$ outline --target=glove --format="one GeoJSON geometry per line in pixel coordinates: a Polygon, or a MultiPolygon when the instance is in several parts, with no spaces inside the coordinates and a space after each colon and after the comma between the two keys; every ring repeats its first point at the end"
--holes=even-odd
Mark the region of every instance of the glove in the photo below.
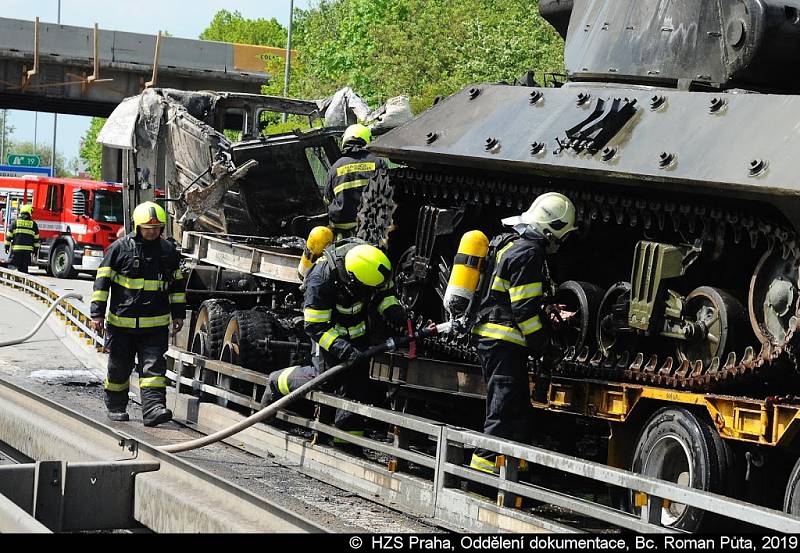
{"type": "Polygon", "coordinates": [[[354,362],[358,360],[361,356],[362,352],[356,348],[351,345],[344,353],[343,360],[347,362],[354,362]]]}

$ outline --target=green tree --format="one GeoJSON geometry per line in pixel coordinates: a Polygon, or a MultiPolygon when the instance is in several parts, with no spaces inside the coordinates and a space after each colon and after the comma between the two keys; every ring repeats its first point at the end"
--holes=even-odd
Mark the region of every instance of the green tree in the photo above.
{"type": "Polygon", "coordinates": [[[538,73],[560,71],[563,66],[563,41],[538,13],[535,2],[528,0],[321,0],[317,6],[302,13],[299,18],[298,49],[305,72],[300,76],[299,87],[302,96],[315,97],[324,96],[345,85],[350,85],[374,106],[389,97],[401,94],[410,95],[415,112],[427,108],[436,96],[448,95],[473,82],[511,81],[529,69],[538,73]]]}
{"type": "Polygon", "coordinates": [[[0,110],[0,164],[5,164],[5,156],[8,151],[12,136],[14,132],[14,127],[7,123],[8,110],[0,110]]]}
{"type": "Polygon", "coordinates": [[[90,125],[82,139],[79,151],[79,155],[86,165],[88,172],[94,180],[101,180],[102,176],[102,146],[97,141],[97,137],[107,119],[95,117],[91,121],[90,125]]]}
{"type": "Polygon", "coordinates": [[[253,20],[244,18],[239,11],[231,12],[227,10],[221,10],[216,13],[209,26],[200,35],[199,39],[244,44],[280,47],[285,47],[287,39],[287,30],[274,18],[268,20],[261,18],[253,20]]]}

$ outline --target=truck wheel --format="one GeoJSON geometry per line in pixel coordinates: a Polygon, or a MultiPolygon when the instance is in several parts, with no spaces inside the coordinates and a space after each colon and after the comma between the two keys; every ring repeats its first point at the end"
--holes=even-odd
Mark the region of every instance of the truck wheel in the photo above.
{"type": "Polygon", "coordinates": [[[267,372],[266,367],[269,360],[266,350],[258,345],[258,341],[266,337],[268,329],[268,322],[263,312],[251,310],[247,311],[242,310],[234,313],[229,322],[225,331],[220,356],[220,360],[233,364],[239,365],[258,372],[267,372]]]}
{"type": "Polygon", "coordinates": [[[783,511],[789,514],[797,516],[800,515],[800,459],[798,459],[789,477],[785,493],[783,511]]]}
{"type": "Polygon", "coordinates": [[[197,318],[190,348],[193,353],[212,359],[218,359],[221,350],[224,334],[230,318],[236,307],[232,301],[223,299],[213,299],[202,302],[197,318]]]}
{"type": "MultiPolygon", "coordinates": [[[[650,418],[641,433],[635,448],[631,470],[637,473],[654,477],[697,489],[725,495],[730,493],[729,484],[733,479],[733,453],[709,422],[682,408],[668,407],[659,410],[650,418]]],[[[711,514],[699,509],[676,503],[670,503],[662,508],[661,525],[691,532],[711,531],[718,520],[711,514]]],[[[634,505],[633,491],[626,494],[628,506],[634,505]]],[[[639,508],[627,509],[639,513],[639,508]]]]}
{"type": "Polygon", "coordinates": [[[51,254],[50,263],[51,271],[54,277],[58,278],[67,279],[75,278],[77,274],[73,267],[73,252],[70,246],[62,243],[56,246],[51,254]]]}
{"type": "Polygon", "coordinates": [[[597,319],[597,314],[604,295],[604,290],[591,283],[575,281],[566,281],[558,287],[555,298],[554,303],[566,305],[566,310],[576,312],[575,316],[558,331],[564,346],[574,346],[579,354],[584,347],[592,346],[596,333],[595,327],[597,319]]]}

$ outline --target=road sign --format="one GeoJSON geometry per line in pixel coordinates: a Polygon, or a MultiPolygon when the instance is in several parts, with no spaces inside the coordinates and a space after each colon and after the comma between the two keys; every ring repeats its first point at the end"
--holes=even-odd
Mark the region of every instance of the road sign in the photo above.
{"type": "Polygon", "coordinates": [[[41,167],[41,157],[37,155],[21,154],[13,154],[7,154],[6,162],[9,166],[24,167],[41,167]]]}
{"type": "Polygon", "coordinates": [[[0,177],[12,177],[35,176],[43,176],[52,177],[52,168],[48,167],[28,167],[4,165],[0,165],[0,177]]]}

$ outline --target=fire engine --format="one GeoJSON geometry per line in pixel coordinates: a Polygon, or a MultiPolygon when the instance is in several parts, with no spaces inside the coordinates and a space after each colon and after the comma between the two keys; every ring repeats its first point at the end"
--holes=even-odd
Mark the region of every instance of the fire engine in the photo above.
{"type": "MultiPolygon", "coordinates": [[[[118,184],[98,182],[88,180],[31,176],[27,177],[0,177],[0,241],[4,238],[5,232],[16,217],[21,206],[27,204],[33,205],[33,218],[40,229],[41,247],[34,261],[40,267],[46,269],[48,273],[59,278],[72,278],[79,272],[95,272],[102,260],[105,251],[116,238],[116,234],[123,225],[122,186],[118,184]]],[[[0,262],[6,263],[9,256],[0,250],[0,262]]]]}

